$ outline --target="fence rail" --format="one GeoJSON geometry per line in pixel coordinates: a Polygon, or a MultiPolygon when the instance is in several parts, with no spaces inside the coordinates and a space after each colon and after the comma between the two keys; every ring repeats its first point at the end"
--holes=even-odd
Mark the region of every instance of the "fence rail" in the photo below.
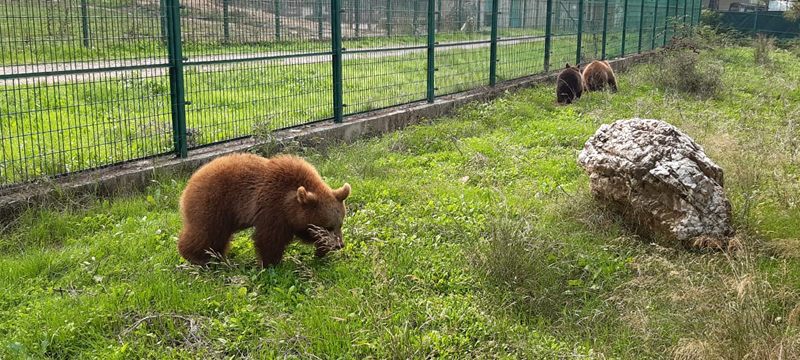
{"type": "Polygon", "coordinates": [[[700,0],[51,0],[8,0],[0,4],[0,187],[166,154],[184,157],[195,148],[319,121],[341,121],[349,115],[419,101],[435,101],[436,97],[560,68],[563,64],[623,56],[665,45],[680,25],[693,26],[699,21],[700,0]]]}

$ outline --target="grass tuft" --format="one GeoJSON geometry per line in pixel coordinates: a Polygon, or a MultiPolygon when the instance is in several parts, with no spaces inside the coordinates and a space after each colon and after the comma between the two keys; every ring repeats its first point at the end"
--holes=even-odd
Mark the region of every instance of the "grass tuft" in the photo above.
{"type": "Polygon", "coordinates": [[[771,59],[770,55],[775,49],[775,40],[767,35],[762,34],[758,34],[753,42],[754,54],[755,63],[762,66],[771,64],[771,59]]]}
{"type": "Polygon", "coordinates": [[[669,52],[657,62],[657,69],[654,74],[654,83],[660,87],[693,95],[704,99],[713,98],[721,93],[723,89],[722,74],[724,68],[718,63],[707,61],[700,63],[700,55],[693,51],[682,50],[674,52],[669,52]]]}

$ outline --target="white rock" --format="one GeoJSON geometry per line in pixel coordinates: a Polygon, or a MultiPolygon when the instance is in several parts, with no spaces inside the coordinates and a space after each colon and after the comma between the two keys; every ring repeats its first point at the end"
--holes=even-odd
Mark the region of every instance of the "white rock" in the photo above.
{"type": "Polygon", "coordinates": [[[638,119],[620,120],[610,125],[603,125],[587,142],[577,161],[589,173],[592,192],[598,198],[616,205],[632,220],[670,238],[697,246],[724,245],[734,232],[731,223],[731,207],[723,188],[723,170],[706,156],[702,148],[689,137],[673,126],[662,121],[638,119]]]}

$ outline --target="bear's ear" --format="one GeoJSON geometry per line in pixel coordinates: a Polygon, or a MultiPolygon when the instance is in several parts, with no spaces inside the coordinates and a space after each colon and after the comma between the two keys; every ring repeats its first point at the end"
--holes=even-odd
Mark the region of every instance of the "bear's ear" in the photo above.
{"type": "Polygon", "coordinates": [[[299,203],[305,205],[313,202],[316,200],[316,196],[312,193],[308,191],[302,186],[300,186],[297,190],[297,199],[299,203]]]}
{"type": "Polygon", "coordinates": [[[568,63],[566,63],[565,68],[567,69],[571,68],[570,64],[568,63]]]}
{"type": "Polygon", "coordinates": [[[347,183],[345,183],[342,187],[338,189],[333,191],[334,193],[335,198],[339,201],[344,201],[350,194],[351,190],[351,186],[347,183]]]}

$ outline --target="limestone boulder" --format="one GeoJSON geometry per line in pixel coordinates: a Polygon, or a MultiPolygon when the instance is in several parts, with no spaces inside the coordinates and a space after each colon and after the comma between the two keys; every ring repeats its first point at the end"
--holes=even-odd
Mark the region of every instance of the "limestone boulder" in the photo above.
{"type": "Polygon", "coordinates": [[[595,197],[612,205],[638,226],[691,246],[700,247],[725,247],[734,232],[731,222],[731,206],[725,194],[723,170],[706,155],[703,149],[691,138],[672,125],[661,121],[635,118],[601,126],[586,143],[578,158],[579,163],[589,175],[591,190],[595,197]]]}

